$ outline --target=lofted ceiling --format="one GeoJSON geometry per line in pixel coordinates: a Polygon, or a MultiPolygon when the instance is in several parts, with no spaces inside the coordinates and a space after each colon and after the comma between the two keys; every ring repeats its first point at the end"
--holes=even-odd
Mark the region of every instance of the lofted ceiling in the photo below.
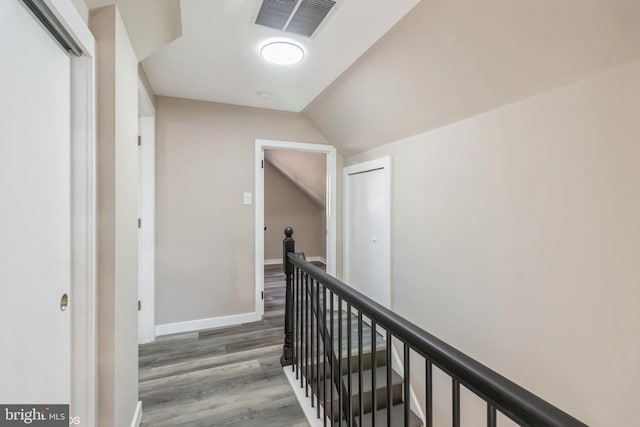
{"type": "Polygon", "coordinates": [[[309,38],[254,24],[263,0],[180,0],[127,0],[85,0],[91,9],[107,3],[118,3],[139,58],[147,57],[142,63],[155,94],[183,98],[298,112],[302,112],[344,156],[349,156],[380,145],[446,125],[598,74],[640,59],[640,0],[392,0],[336,0],[336,6],[315,34],[309,38]],[[307,51],[302,63],[288,67],[268,64],[258,56],[260,43],[275,37],[288,37],[301,43],[307,51]],[[158,12],[162,17],[148,19],[158,12]]]}
{"type": "Polygon", "coordinates": [[[640,59],[640,0],[550,0],[536,1],[514,0],[423,0],[364,55],[302,112],[344,156],[348,156],[380,145],[446,125],[492,109],[581,80],[640,59]]]}
{"type": "Polygon", "coordinates": [[[298,112],[306,106],[398,21],[417,4],[419,0],[339,0],[314,35],[310,38],[254,24],[262,0],[181,0],[182,36],[148,56],[142,64],[156,94],[160,95],[298,112]],[[302,45],[306,52],[303,62],[292,66],[280,66],[267,63],[257,53],[263,41],[279,37],[291,38],[302,45]]]}
{"type": "Polygon", "coordinates": [[[265,160],[270,163],[306,194],[312,200],[320,207],[326,208],[326,180],[327,173],[326,168],[327,158],[326,154],[305,152],[289,150],[265,150],[264,155],[265,160]]]}

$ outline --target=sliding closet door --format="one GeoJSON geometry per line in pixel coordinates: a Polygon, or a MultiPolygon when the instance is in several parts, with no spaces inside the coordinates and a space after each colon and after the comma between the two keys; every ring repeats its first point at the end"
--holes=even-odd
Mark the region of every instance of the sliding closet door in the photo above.
{"type": "Polygon", "coordinates": [[[0,5],[0,120],[0,341],[0,403],[34,403],[67,404],[70,399],[70,323],[73,301],[69,299],[71,262],[70,253],[71,220],[70,203],[70,58],[20,0],[1,0],[0,5]]]}

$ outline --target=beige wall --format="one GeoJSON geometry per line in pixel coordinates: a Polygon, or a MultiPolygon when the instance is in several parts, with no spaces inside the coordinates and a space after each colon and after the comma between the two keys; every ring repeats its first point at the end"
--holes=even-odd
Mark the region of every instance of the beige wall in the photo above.
{"type": "Polygon", "coordinates": [[[90,18],[90,27],[97,42],[97,134],[98,158],[98,424],[105,427],[131,425],[138,399],[137,305],[138,251],[138,231],[137,226],[138,204],[137,95],[137,60],[115,5],[96,12],[90,18]]]}
{"type": "Polygon", "coordinates": [[[297,252],[304,252],[307,257],[320,257],[325,258],[326,254],[325,220],[326,212],[325,208],[320,206],[269,162],[265,162],[264,179],[264,190],[265,194],[264,211],[265,225],[267,229],[265,233],[265,239],[264,256],[266,260],[282,259],[282,243],[284,236],[283,229],[290,225],[294,230],[294,236],[297,252]]]}
{"type": "Polygon", "coordinates": [[[155,96],[152,87],[144,70],[141,64],[139,62],[138,67],[138,76],[148,94],[149,94],[152,102],[155,106],[155,96]]]}
{"type": "Polygon", "coordinates": [[[551,90],[640,59],[640,2],[633,0],[568,0],[554,1],[456,0],[422,0],[400,21],[306,107],[303,113],[347,157],[385,143],[438,128],[537,94],[551,90]]]}
{"type": "MultiPolygon", "coordinates": [[[[347,159],[346,165],[390,154],[393,163],[392,260],[393,276],[393,310],[592,426],[629,426],[638,424],[636,402],[640,401],[640,339],[640,166],[640,61],[582,82],[548,92],[502,108],[347,159]]],[[[450,409],[439,405],[440,424],[445,425],[450,409]]]]}
{"type": "Polygon", "coordinates": [[[327,143],[324,138],[303,116],[297,114],[156,96],[157,121],[156,148],[156,282],[157,323],[162,324],[255,312],[255,278],[254,205],[243,205],[243,192],[254,192],[254,157],[256,138],[315,143],[327,143]]]}

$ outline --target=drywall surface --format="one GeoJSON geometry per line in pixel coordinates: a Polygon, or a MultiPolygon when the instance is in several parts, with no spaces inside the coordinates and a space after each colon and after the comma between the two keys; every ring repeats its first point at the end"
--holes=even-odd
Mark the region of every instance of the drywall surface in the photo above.
{"type": "Polygon", "coordinates": [[[255,277],[254,204],[243,205],[243,192],[250,192],[254,197],[254,160],[256,139],[267,139],[313,143],[328,143],[324,138],[302,115],[298,114],[157,96],[156,101],[157,120],[156,149],[156,281],[157,323],[162,324],[250,313],[255,311],[255,277]]]}
{"type": "Polygon", "coordinates": [[[87,6],[84,1],[85,0],[71,0],[71,1],[81,17],[85,23],[88,23],[89,17],[89,11],[87,6]]]}
{"type": "Polygon", "coordinates": [[[100,426],[116,425],[120,426],[131,425],[138,400],[138,330],[137,326],[138,236],[137,220],[138,216],[138,160],[137,137],[138,117],[137,113],[138,81],[137,60],[116,6],[110,6],[93,13],[90,18],[90,26],[97,43],[97,133],[98,167],[98,352],[98,422],[100,426]]]}
{"type": "Polygon", "coordinates": [[[566,0],[549,2],[492,0],[423,0],[302,111],[323,133],[341,153],[347,157],[392,141],[441,127],[467,118],[604,72],[640,59],[640,2],[632,0],[566,0]]]}
{"type": "Polygon", "coordinates": [[[138,76],[144,87],[147,93],[150,97],[151,102],[155,104],[155,96],[153,90],[146,74],[141,64],[139,62],[138,67],[138,76]]]}
{"type": "MultiPolygon", "coordinates": [[[[605,73],[439,129],[398,141],[345,160],[346,165],[389,155],[393,161],[392,206],[392,306],[396,312],[592,426],[637,425],[640,342],[640,184],[640,61],[605,73]]],[[[441,378],[437,384],[443,397],[436,406],[437,425],[450,425],[450,382],[441,378]]],[[[471,404],[475,411],[485,420],[487,407],[471,404]]],[[[422,372],[414,372],[419,395],[422,372]]]]}
{"type": "MultiPolygon", "coordinates": [[[[265,161],[264,180],[264,216],[266,228],[264,238],[264,254],[265,260],[282,260],[283,248],[284,228],[290,225],[293,229],[297,252],[304,252],[307,257],[326,257],[326,241],[325,228],[326,209],[320,206],[288,178],[284,175],[269,162],[265,161]]],[[[322,154],[303,153],[310,156],[327,156],[322,154]]]]}

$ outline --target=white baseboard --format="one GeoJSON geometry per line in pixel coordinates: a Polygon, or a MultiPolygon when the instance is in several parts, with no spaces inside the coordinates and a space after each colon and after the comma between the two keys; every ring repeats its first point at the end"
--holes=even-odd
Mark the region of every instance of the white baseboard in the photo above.
{"type": "Polygon", "coordinates": [[[317,409],[311,407],[311,402],[310,397],[305,396],[304,388],[300,388],[300,381],[296,379],[295,373],[292,371],[290,366],[283,368],[284,373],[288,380],[295,394],[300,406],[304,413],[311,427],[323,427],[324,423],[323,424],[324,411],[322,406],[320,406],[320,418],[317,417],[317,409]]]}
{"type": "Polygon", "coordinates": [[[141,423],[142,417],[142,401],[138,401],[134,415],[132,420],[131,427],[139,427],[141,423]]]}
{"type": "Polygon", "coordinates": [[[190,332],[221,327],[238,325],[257,321],[261,320],[261,316],[256,313],[248,313],[244,314],[235,315],[211,318],[180,322],[157,325],[156,328],[156,336],[160,336],[186,332],[190,332]]]}
{"type": "MultiPolygon", "coordinates": [[[[282,259],[264,259],[264,266],[281,265],[282,263],[282,259]]],[[[320,262],[326,265],[326,260],[324,257],[316,256],[311,256],[306,258],[308,262],[320,262]]]]}

